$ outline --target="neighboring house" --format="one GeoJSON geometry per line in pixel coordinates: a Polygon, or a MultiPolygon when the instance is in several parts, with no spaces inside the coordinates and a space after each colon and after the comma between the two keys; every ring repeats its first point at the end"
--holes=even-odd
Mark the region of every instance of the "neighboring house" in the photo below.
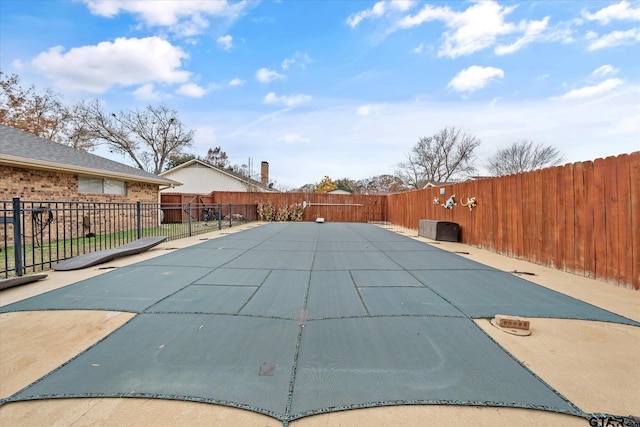
{"type": "Polygon", "coordinates": [[[159,193],[161,189],[180,185],[180,183],[132,167],[18,130],[4,125],[0,125],[0,200],[10,200],[16,196],[24,200],[98,202],[134,202],[159,203],[159,193]]]}
{"type": "Polygon", "coordinates": [[[452,181],[448,182],[439,182],[436,181],[432,182],[428,182],[421,188],[424,189],[437,187],[441,187],[451,185],[459,183],[457,182],[452,181]]]}
{"type": "Polygon", "coordinates": [[[269,186],[268,175],[268,162],[262,162],[261,167],[261,182],[246,177],[223,168],[217,167],[197,159],[193,159],[160,174],[160,176],[181,182],[183,185],[176,189],[165,189],[161,192],[168,193],[198,194],[205,195],[216,191],[247,192],[276,192],[269,186]]]}
{"type": "Polygon", "coordinates": [[[492,178],[492,176],[470,176],[463,181],[453,181],[439,182],[435,181],[431,182],[427,182],[422,188],[424,189],[437,187],[441,187],[460,183],[461,182],[466,182],[484,179],[492,178]]]}
{"type": "Polygon", "coordinates": [[[336,190],[328,191],[327,194],[344,194],[342,195],[353,194],[349,192],[348,191],[340,189],[334,189],[336,190]]]}

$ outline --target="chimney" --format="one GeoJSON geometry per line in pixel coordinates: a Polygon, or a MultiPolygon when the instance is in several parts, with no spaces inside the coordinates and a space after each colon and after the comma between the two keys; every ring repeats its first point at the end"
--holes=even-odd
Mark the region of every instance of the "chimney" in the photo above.
{"type": "Polygon", "coordinates": [[[268,162],[262,160],[261,165],[261,183],[266,186],[269,184],[269,166],[268,162]]]}

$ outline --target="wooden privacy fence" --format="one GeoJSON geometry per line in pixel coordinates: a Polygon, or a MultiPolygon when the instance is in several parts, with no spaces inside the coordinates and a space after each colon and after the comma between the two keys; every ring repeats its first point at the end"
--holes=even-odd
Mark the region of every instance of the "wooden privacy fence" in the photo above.
{"type": "Polygon", "coordinates": [[[447,186],[389,195],[387,201],[389,208],[387,221],[416,230],[420,219],[446,220],[460,224],[460,240],[465,243],[521,259],[628,287],[640,290],[640,151],[631,154],[549,168],[516,175],[471,181],[447,186]],[[471,211],[460,204],[468,197],[476,197],[478,206],[471,211]],[[446,209],[441,206],[454,193],[458,204],[452,209],[446,209]],[[439,198],[440,204],[432,203],[435,197],[439,198]]]}
{"type": "MultiPolygon", "coordinates": [[[[322,217],[328,222],[380,222],[385,221],[387,208],[385,195],[350,195],[307,193],[273,193],[251,192],[215,192],[209,195],[195,195],[163,193],[161,199],[162,204],[169,203],[196,203],[203,206],[208,205],[215,206],[219,204],[223,206],[232,205],[256,205],[262,203],[270,202],[276,209],[297,204],[305,204],[302,221],[315,221],[317,217],[322,217]]],[[[255,208],[252,214],[255,215],[255,208]]]]}

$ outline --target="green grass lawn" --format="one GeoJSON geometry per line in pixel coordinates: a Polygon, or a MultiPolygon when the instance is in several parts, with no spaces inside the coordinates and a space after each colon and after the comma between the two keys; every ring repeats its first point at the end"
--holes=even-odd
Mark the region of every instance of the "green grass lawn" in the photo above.
{"type": "MultiPolygon", "coordinates": [[[[116,247],[137,239],[137,230],[106,234],[97,234],[93,237],[81,237],[70,239],[45,241],[41,244],[35,244],[31,242],[24,244],[22,252],[23,259],[22,261],[26,274],[48,270],[59,261],[82,254],[116,247]]],[[[167,236],[168,241],[218,230],[218,221],[206,222],[191,222],[191,230],[189,224],[163,224],[157,227],[142,229],[141,237],[160,236],[167,236]]],[[[5,276],[8,271],[8,276],[15,276],[15,259],[15,247],[10,246],[0,248],[0,278],[5,276]]],[[[222,228],[229,228],[229,221],[222,221],[222,228]]]]}

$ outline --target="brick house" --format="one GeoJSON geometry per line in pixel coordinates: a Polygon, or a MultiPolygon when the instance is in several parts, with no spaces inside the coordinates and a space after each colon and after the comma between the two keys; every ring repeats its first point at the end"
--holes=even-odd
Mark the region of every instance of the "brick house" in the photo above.
{"type": "MultiPolygon", "coordinates": [[[[146,206],[142,214],[143,222],[151,224],[161,224],[163,213],[154,205],[159,203],[160,190],[165,187],[179,186],[178,182],[129,166],[24,132],[4,125],[0,125],[0,206],[4,215],[12,216],[6,212],[11,209],[12,199],[18,197],[27,213],[22,224],[23,233],[32,237],[39,233],[39,238],[45,240],[50,236],[78,237],[98,229],[106,229],[108,223],[111,231],[125,230],[136,216],[135,203],[139,201],[146,206]]],[[[0,239],[13,243],[13,232],[5,226],[0,228],[0,239]]]]}
{"type": "Polygon", "coordinates": [[[86,202],[132,202],[159,203],[159,190],[180,185],[178,182],[129,166],[21,131],[4,125],[0,125],[0,200],[10,200],[16,196],[24,200],[67,201],[86,202]]]}

